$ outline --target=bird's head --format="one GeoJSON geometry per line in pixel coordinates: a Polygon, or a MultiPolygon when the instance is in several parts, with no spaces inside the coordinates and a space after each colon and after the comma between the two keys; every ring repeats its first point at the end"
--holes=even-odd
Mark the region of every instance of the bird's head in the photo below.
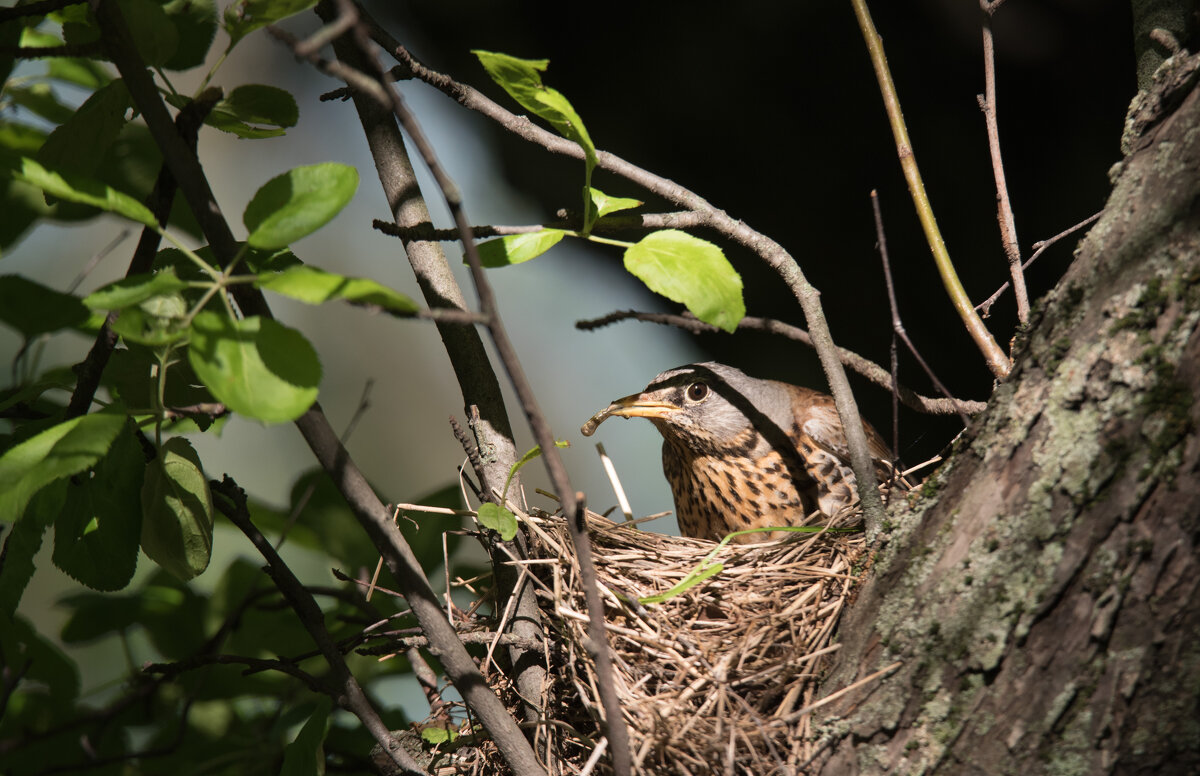
{"type": "Polygon", "coordinates": [[[601,422],[611,416],[642,417],[650,420],[668,442],[681,444],[697,452],[716,452],[746,444],[753,435],[747,433],[765,422],[779,422],[790,412],[786,391],[780,383],[750,377],[737,369],[713,361],[685,366],[660,373],[642,392],[618,399],[592,417],[580,430],[589,437],[601,422]]]}

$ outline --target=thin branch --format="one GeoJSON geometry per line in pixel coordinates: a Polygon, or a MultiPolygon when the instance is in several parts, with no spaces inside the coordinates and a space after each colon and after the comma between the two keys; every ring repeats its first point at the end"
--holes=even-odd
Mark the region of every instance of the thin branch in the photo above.
{"type": "Polygon", "coordinates": [[[985,82],[985,94],[979,96],[979,104],[984,115],[988,138],[988,144],[997,193],[998,219],[1003,247],[1008,260],[1017,305],[1018,319],[1022,325],[1029,321],[1029,301],[1024,279],[1014,216],[1007,187],[998,133],[994,40],[990,17],[998,6],[988,0],[979,0],[983,12],[982,27],[985,82]]]}
{"type": "MultiPolygon", "coordinates": [[[[953,398],[944,384],[940,381],[909,339],[900,317],[893,284],[885,234],[877,191],[871,191],[871,198],[879,252],[881,257],[891,313],[893,332],[903,341],[936,388],[953,402],[953,398]]],[[[964,426],[969,425],[970,417],[960,409],[959,414],[964,426]]]]}
{"type": "MultiPolygon", "coordinates": [[[[691,211],[635,215],[614,215],[606,216],[597,221],[593,228],[592,233],[604,234],[657,229],[681,229],[708,225],[704,214],[691,211]]],[[[439,229],[428,223],[423,223],[412,226],[399,226],[393,223],[375,219],[372,226],[383,233],[409,241],[458,241],[460,237],[458,228],[439,229]]],[[[522,225],[486,225],[472,226],[472,234],[477,238],[533,233],[549,228],[577,231],[582,229],[582,218],[573,216],[542,224],[522,225]]]]}
{"type": "MultiPolygon", "coordinates": [[[[523,746],[528,753],[527,761],[537,765],[528,744],[498,698],[488,689],[472,659],[441,612],[438,602],[415,556],[385,508],[338,439],[318,403],[295,422],[320,464],[331,476],[359,522],[389,566],[409,604],[451,678],[466,701],[472,705],[503,753],[523,746]]],[[[227,266],[237,253],[237,244],[207,181],[203,168],[181,139],[132,40],[118,5],[110,0],[89,0],[111,59],[123,77],[134,101],[219,262],[227,266]]],[[[273,316],[260,291],[245,285],[236,285],[232,290],[239,307],[249,315],[273,316]]],[[[513,768],[516,773],[534,773],[536,768],[513,768]]],[[[390,735],[379,743],[390,747],[390,735]]]]}
{"type": "Polygon", "coordinates": [[[353,713],[380,744],[397,767],[407,772],[422,774],[427,773],[395,740],[346,664],[342,654],[324,625],[324,616],[318,604],[250,519],[244,492],[227,475],[224,481],[210,483],[213,494],[225,499],[214,499],[214,505],[243,532],[268,563],[266,571],[288,602],[303,626],[316,643],[330,670],[330,678],[334,686],[324,690],[340,707],[353,713]]]}
{"type": "MultiPolygon", "coordinates": [[[[673,326],[696,334],[717,333],[718,329],[688,314],[680,315],[639,312],[630,310],[614,312],[597,319],[578,321],[575,326],[582,330],[591,330],[629,319],[673,326]]],[[[986,408],[986,403],[966,400],[933,398],[920,395],[900,384],[898,391],[900,400],[908,407],[919,412],[942,415],[956,413],[977,414],[986,408]]],[[[890,391],[894,384],[887,369],[847,349],[838,347],[837,354],[842,363],[875,385],[890,391]]],[[[812,339],[805,330],[777,320],[746,316],[739,324],[739,329],[761,331],[785,337],[812,346],[812,339]]]]}
{"type": "MultiPolygon", "coordinates": [[[[689,211],[701,214],[701,224],[747,247],[776,271],[800,304],[813,336],[813,342],[844,428],[865,517],[868,524],[877,525],[883,523],[883,503],[859,412],[826,322],[819,291],[810,284],[794,258],[778,243],[714,206],[698,194],[605,151],[596,151],[597,167],[621,176],[689,211]]],[[[524,116],[517,116],[476,91],[422,65],[391,35],[375,25],[370,29],[377,43],[392,54],[418,78],[447,94],[465,107],[483,114],[515,134],[556,154],[582,159],[585,154],[578,144],[540,128],[524,116]]]]}
{"type": "MultiPolygon", "coordinates": [[[[102,54],[103,49],[98,41],[78,44],[70,44],[58,46],[40,47],[0,46],[0,56],[21,59],[32,59],[58,57],[76,57],[81,58],[96,57],[102,54]]],[[[79,0],[80,4],[85,0],[79,0]]]]}
{"type": "MultiPolygon", "coordinates": [[[[1103,212],[1099,212],[1078,223],[1046,240],[1033,244],[1034,251],[1021,267],[1025,270],[1050,247],[1060,240],[1089,225],[1098,220],[1103,212]]],[[[988,317],[991,307],[1010,286],[1007,281],[991,296],[976,307],[983,317],[988,317]]]]}
{"type": "MultiPolygon", "coordinates": [[[[372,65],[374,86],[367,94],[386,93],[392,112],[413,142],[439,188],[460,233],[482,313],[491,319],[487,326],[498,355],[503,363],[542,453],[542,458],[552,483],[563,499],[564,514],[572,514],[582,499],[572,489],[550,428],[539,408],[504,325],[498,314],[494,293],[483,269],[462,204],[460,191],[446,172],[419,124],[397,91],[385,85],[383,72],[373,55],[368,55],[369,39],[364,28],[356,25],[354,30],[360,50],[372,65]]],[[[613,751],[614,771],[620,776],[630,773],[631,761],[627,731],[617,698],[607,641],[603,606],[596,583],[595,570],[585,526],[581,519],[570,529],[579,556],[581,576],[584,581],[589,611],[589,634],[594,643],[597,668],[601,681],[601,693],[607,719],[607,732],[613,751]]],[[[354,13],[353,3],[344,0],[338,3],[340,14],[347,15],[354,13]]],[[[358,88],[356,77],[350,84],[358,88]]]]}
{"type": "Polygon", "coordinates": [[[893,132],[901,165],[936,265],[950,299],[970,335],[983,355],[988,366],[995,376],[1002,378],[1011,371],[1011,363],[975,311],[958,277],[943,240],[919,171],[902,113],[894,83],[888,68],[882,42],[875,28],[864,0],[850,0],[861,30],[876,74],[885,107],[893,132]]]}
{"type": "MultiPolygon", "coordinates": [[[[461,392],[477,446],[488,452],[478,474],[483,492],[500,491],[518,455],[501,388],[479,331],[472,327],[454,326],[438,321],[437,327],[461,392]]],[[[360,90],[353,91],[353,101],[393,218],[399,227],[430,223],[429,213],[390,102],[381,103],[360,90]]],[[[404,241],[404,250],[426,302],[432,308],[467,313],[467,302],[442,249],[436,243],[404,241]]],[[[520,584],[520,576],[502,565],[499,549],[524,556],[524,536],[519,533],[511,543],[498,543],[488,546],[497,572],[497,595],[517,597],[518,618],[513,625],[513,633],[532,639],[544,639],[541,612],[532,584],[520,584]]],[[[544,692],[546,673],[537,657],[514,646],[509,649],[515,682],[523,699],[541,699],[544,692]]],[[[345,36],[332,43],[336,57],[357,72],[366,72],[379,65],[345,36]]],[[[337,15],[332,2],[319,2],[316,13],[327,22],[337,15]]],[[[544,710],[526,703],[523,708],[525,719],[534,722],[545,717],[544,710]]],[[[519,488],[520,474],[512,482],[519,488]]]]}

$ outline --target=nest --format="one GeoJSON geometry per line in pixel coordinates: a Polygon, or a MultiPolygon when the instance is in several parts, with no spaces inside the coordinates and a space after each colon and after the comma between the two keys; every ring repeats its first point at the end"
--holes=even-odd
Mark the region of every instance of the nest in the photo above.
{"type": "MultiPolygon", "coordinates": [[[[795,774],[817,751],[809,720],[823,668],[837,648],[830,636],[855,587],[864,550],[863,534],[824,531],[756,545],[717,545],[713,542],[659,534],[592,515],[589,524],[614,665],[616,687],[630,736],[636,774],[795,774]]],[[[603,717],[596,666],[587,649],[587,612],[577,558],[563,518],[545,515],[527,519],[530,558],[553,560],[527,566],[540,578],[539,596],[544,616],[555,636],[550,646],[547,714],[556,720],[545,741],[564,773],[604,772],[607,759],[591,757],[603,737],[598,721],[603,717]]]]}

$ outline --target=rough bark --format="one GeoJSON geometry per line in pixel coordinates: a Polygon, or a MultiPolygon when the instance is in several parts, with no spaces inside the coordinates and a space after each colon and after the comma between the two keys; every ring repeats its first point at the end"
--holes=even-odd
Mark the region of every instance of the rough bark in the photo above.
{"type": "Polygon", "coordinates": [[[1200,527],[1200,285],[1200,91],[1189,87],[1169,103],[1180,107],[1130,145],[1136,149],[1113,173],[1115,186],[1104,214],[1079,247],[1073,265],[1033,318],[1012,373],[939,471],[893,525],[891,537],[842,630],[843,651],[826,687],[830,692],[897,660],[904,666],[885,681],[850,692],[824,720],[825,751],[814,773],[1080,773],[1200,773],[1200,609],[1196,544],[1200,527]]]}

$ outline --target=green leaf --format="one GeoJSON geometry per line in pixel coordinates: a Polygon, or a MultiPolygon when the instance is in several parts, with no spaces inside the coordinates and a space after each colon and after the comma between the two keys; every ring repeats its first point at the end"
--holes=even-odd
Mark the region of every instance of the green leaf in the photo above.
{"type": "Polygon", "coordinates": [[[250,32],[310,8],[316,4],[316,0],[241,0],[227,7],[224,14],[224,26],[231,39],[229,46],[231,48],[250,32]]]}
{"type": "Polygon", "coordinates": [[[425,742],[435,746],[439,744],[453,742],[459,737],[459,733],[455,730],[449,727],[438,725],[431,725],[421,729],[420,733],[421,737],[425,742]]]}
{"type": "Polygon", "coordinates": [[[67,328],[84,328],[88,323],[92,315],[78,297],[57,291],[17,275],[0,275],[0,321],[14,328],[27,338],[67,328]]]}
{"type": "Polygon", "coordinates": [[[151,67],[159,67],[166,66],[174,56],[180,44],[180,34],[161,4],[152,0],[118,0],[123,15],[134,43],[145,64],[151,67]]]}
{"type": "MultiPolygon", "coordinates": [[[[501,502],[506,499],[509,486],[511,482],[519,470],[531,461],[542,455],[542,450],[540,446],[535,446],[526,453],[516,462],[511,467],[506,479],[502,493],[501,502]]],[[[563,440],[555,440],[555,446],[560,449],[564,449],[570,447],[569,441],[563,440]]]]}
{"type": "Polygon", "coordinates": [[[259,287],[310,304],[318,304],[335,300],[343,300],[355,304],[374,305],[390,311],[409,314],[417,312],[418,306],[412,299],[371,279],[348,277],[304,265],[295,265],[279,273],[271,272],[261,274],[255,284],[259,287]]]}
{"type": "Polygon", "coordinates": [[[255,316],[237,322],[220,313],[203,311],[193,319],[188,359],[196,373],[217,399],[235,412],[270,423],[292,421],[305,412],[316,400],[321,374],[320,364],[312,346],[300,333],[273,320],[255,316]]]}
{"type": "Polygon", "coordinates": [[[97,590],[117,590],[126,587],[136,570],[142,516],[139,502],[144,464],[143,454],[130,423],[126,423],[106,454],[85,474],[67,480],[65,504],[55,521],[53,561],[58,568],[81,583],[97,590]]]}
{"type": "Polygon", "coordinates": [[[94,176],[126,123],[126,113],[133,103],[123,80],[118,79],[94,92],[69,119],[52,132],[37,153],[37,161],[46,168],[86,176],[94,176]]]}
{"type": "Polygon", "coordinates": [[[47,69],[47,77],[76,85],[87,89],[96,90],[113,81],[112,76],[108,70],[103,64],[93,60],[83,58],[55,57],[46,59],[47,69]]]}
{"type": "Polygon", "coordinates": [[[60,173],[49,170],[32,159],[21,157],[9,172],[9,176],[34,186],[53,196],[119,214],[137,223],[156,228],[158,223],[149,209],[135,198],[92,178],[68,173],[60,173]]]}
{"type": "Polygon", "coordinates": [[[358,174],[354,168],[332,162],[296,168],[274,178],[257,191],[244,212],[243,220],[250,233],[246,241],[253,247],[267,249],[282,248],[315,231],[336,216],[353,197],[358,184],[358,174]]]}
{"type": "Polygon", "coordinates": [[[183,290],[188,285],[178,277],[172,267],[159,272],[135,275],[107,284],[83,299],[83,304],[94,310],[117,310],[137,304],[159,295],[183,290]]]}
{"type": "Polygon", "coordinates": [[[164,293],[148,298],[134,306],[124,308],[112,325],[112,330],[123,338],[126,342],[152,346],[160,346],[179,341],[185,336],[186,332],[181,326],[188,312],[187,302],[179,292],[164,293]]]}
{"type": "Polygon", "coordinates": [[[203,64],[209,49],[215,37],[217,26],[216,10],[214,0],[171,0],[162,6],[169,20],[173,23],[178,35],[178,44],[173,55],[166,61],[164,68],[180,72],[203,64]]]}
{"type": "Polygon", "coordinates": [[[243,138],[261,138],[285,135],[285,128],[295,126],[298,120],[298,108],[294,98],[288,91],[272,86],[252,84],[237,87],[224,99],[218,102],[206,119],[207,124],[243,138]]]}
{"type": "Polygon", "coordinates": [[[477,518],[480,525],[498,532],[502,540],[509,541],[517,534],[518,525],[515,515],[506,508],[491,502],[480,504],[477,514],[477,518]]]}
{"type": "Polygon", "coordinates": [[[12,447],[0,457],[0,522],[12,522],[21,517],[31,497],[41,489],[59,479],[83,472],[95,464],[105,455],[124,426],[125,418],[121,414],[95,413],[72,419],[56,425],[12,447]]]}
{"type": "Polygon", "coordinates": [[[636,208],[644,204],[643,202],[632,198],[611,197],[597,189],[589,187],[588,193],[591,201],[597,212],[597,218],[601,218],[612,213],[624,210],[636,208]]]}
{"type": "Polygon", "coordinates": [[[543,254],[559,242],[566,235],[566,231],[555,229],[544,229],[536,232],[505,236],[477,244],[482,266],[489,268],[495,268],[517,264],[527,261],[543,254]]]}
{"type": "Polygon", "coordinates": [[[322,776],[325,772],[325,758],[323,746],[332,709],[331,699],[323,694],[317,701],[313,712],[294,740],[286,746],[280,776],[322,776]]]}
{"type": "Polygon", "coordinates": [[[157,459],[146,465],[145,478],[140,497],[143,516],[141,531],[141,545],[146,554],[161,567],[183,581],[191,579],[206,570],[211,557],[214,519],[210,491],[198,457],[187,438],[175,437],[162,444],[157,459]]]}
{"type": "Polygon", "coordinates": [[[562,135],[578,143],[584,150],[593,166],[595,162],[595,149],[582,121],[567,99],[559,91],[543,86],[540,74],[548,68],[549,60],[527,60],[500,53],[481,50],[472,50],[493,80],[499,85],[523,107],[547,121],[562,135]]]}
{"type": "Polygon", "coordinates": [[[732,333],[745,314],[741,278],[718,247],[706,241],[677,230],[661,230],[650,234],[625,251],[624,267],[653,291],[683,304],[701,320],[732,333]]]}

